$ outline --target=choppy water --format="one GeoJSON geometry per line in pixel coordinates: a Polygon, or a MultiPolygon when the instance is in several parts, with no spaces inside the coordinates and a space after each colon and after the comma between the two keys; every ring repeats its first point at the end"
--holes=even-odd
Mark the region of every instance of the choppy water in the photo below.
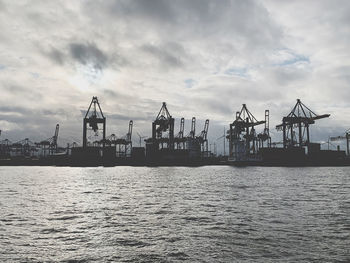
{"type": "Polygon", "coordinates": [[[262,168],[258,167],[242,168],[213,166],[196,168],[155,168],[133,167],[94,168],[16,167],[0,167],[0,262],[40,262],[44,261],[83,262],[286,262],[350,262],[350,168],[262,168]]]}

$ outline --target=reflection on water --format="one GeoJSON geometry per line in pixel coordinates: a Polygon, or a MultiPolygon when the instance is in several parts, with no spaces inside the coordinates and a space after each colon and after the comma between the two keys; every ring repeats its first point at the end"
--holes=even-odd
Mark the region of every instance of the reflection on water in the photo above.
{"type": "Polygon", "coordinates": [[[249,261],[253,262],[316,261],[332,262],[337,261],[350,262],[350,168],[263,168],[259,167],[241,168],[216,166],[195,168],[173,167],[150,168],[140,167],[91,168],[35,167],[0,167],[0,262],[60,261],[81,262],[97,261],[136,262],[216,262],[249,261]]]}

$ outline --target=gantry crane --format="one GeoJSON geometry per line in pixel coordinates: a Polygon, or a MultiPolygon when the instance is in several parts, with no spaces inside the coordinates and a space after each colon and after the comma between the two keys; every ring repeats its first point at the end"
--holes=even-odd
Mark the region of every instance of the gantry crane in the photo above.
{"type": "Polygon", "coordinates": [[[265,126],[263,132],[258,134],[259,144],[259,148],[265,147],[264,146],[264,142],[267,141],[267,147],[271,147],[271,140],[269,128],[269,110],[265,110],[265,126]]]}
{"type": "Polygon", "coordinates": [[[185,144],[186,138],[184,138],[184,129],[185,119],[183,118],[181,118],[180,123],[180,127],[179,132],[174,139],[175,144],[177,149],[185,149],[185,144]]]}
{"type": "Polygon", "coordinates": [[[57,145],[58,140],[59,128],[59,124],[56,124],[56,126],[55,131],[53,136],[45,140],[44,140],[37,144],[41,149],[41,154],[43,154],[44,158],[46,155],[47,150],[49,154],[49,155],[53,155],[53,154],[58,152],[58,143],[57,145]]]}
{"type": "Polygon", "coordinates": [[[123,137],[122,138],[114,139],[114,143],[116,147],[116,152],[118,157],[126,157],[131,155],[132,145],[132,134],[133,122],[131,119],[129,122],[129,126],[127,134],[123,137]]]}
{"type": "Polygon", "coordinates": [[[315,123],[315,120],[326,118],[330,116],[329,114],[318,115],[302,103],[300,99],[297,99],[297,102],[290,113],[282,119],[282,124],[277,125],[276,128],[279,131],[283,131],[283,148],[295,147],[299,147],[308,146],[310,142],[310,137],[309,126],[315,123]]]}
{"type": "Polygon", "coordinates": [[[206,155],[208,152],[208,142],[207,137],[209,125],[209,120],[208,118],[205,122],[204,128],[201,132],[196,138],[198,141],[200,143],[202,156],[206,155]]]}
{"type": "Polygon", "coordinates": [[[37,151],[36,146],[36,144],[27,138],[26,138],[22,140],[14,143],[10,145],[11,152],[14,152],[16,156],[20,156],[27,157],[33,156],[35,151],[37,151]]]}
{"type": "Polygon", "coordinates": [[[189,134],[188,137],[194,139],[195,137],[196,122],[196,118],[194,117],[192,117],[191,124],[191,129],[189,134]]]}
{"type": "Polygon", "coordinates": [[[98,135],[98,131],[99,129],[98,124],[102,124],[103,125],[102,130],[103,134],[101,135],[103,136],[102,141],[103,148],[105,147],[106,139],[106,119],[104,116],[102,111],[98,100],[97,97],[93,97],[89,107],[84,118],[83,123],[83,148],[87,148],[87,131],[88,129],[87,125],[88,123],[91,130],[95,132],[95,135],[98,135]]]}
{"type": "Polygon", "coordinates": [[[244,103],[240,112],[236,112],[236,117],[234,121],[230,125],[227,138],[229,139],[229,156],[235,160],[245,160],[250,157],[251,154],[256,154],[258,149],[258,145],[257,144],[258,140],[255,129],[255,126],[260,125],[265,123],[267,121],[258,121],[251,112],[250,112],[247,107],[244,103]]]}
{"type": "Polygon", "coordinates": [[[10,155],[11,147],[12,143],[9,139],[5,139],[0,141],[0,157],[4,158],[8,158],[10,155]]]}
{"type": "MultiPolygon", "coordinates": [[[[165,102],[163,102],[162,106],[155,120],[152,124],[152,137],[151,139],[152,143],[157,145],[156,149],[159,149],[159,147],[164,148],[164,144],[166,144],[167,148],[170,150],[174,150],[174,119],[170,114],[168,110],[165,102]],[[168,132],[168,136],[164,138],[163,134],[164,132],[168,132]]],[[[148,142],[151,140],[145,140],[148,142]]]]}

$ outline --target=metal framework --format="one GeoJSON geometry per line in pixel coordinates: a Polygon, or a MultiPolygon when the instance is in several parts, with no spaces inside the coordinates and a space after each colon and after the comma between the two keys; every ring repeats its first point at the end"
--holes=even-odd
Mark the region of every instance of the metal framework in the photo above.
{"type": "Polygon", "coordinates": [[[180,127],[179,132],[174,139],[174,141],[176,149],[185,149],[185,146],[186,138],[184,138],[184,129],[185,119],[183,118],[181,118],[180,123],[180,127]]]}
{"type": "Polygon", "coordinates": [[[22,140],[11,144],[10,147],[11,156],[12,155],[26,157],[32,157],[37,150],[36,144],[27,138],[26,138],[22,140]]]}
{"type": "Polygon", "coordinates": [[[297,102],[290,113],[282,119],[282,124],[277,125],[276,128],[279,131],[283,130],[283,146],[284,148],[308,146],[310,142],[310,137],[309,126],[315,123],[315,120],[326,118],[330,116],[329,114],[318,115],[302,103],[300,99],[297,99],[297,102]]]}
{"type": "Polygon", "coordinates": [[[57,124],[55,130],[54,135],[51,137],[45,140],[44,140],[37,144],[40,148],[41,150],[41,154],[45,157],[48,155],[52,155],[58,152],[58,143],[57,145],[59,130],[59,124],[57,124]]]}
{"type": "Polygon", "coordinates": [[[116,153],[117,157],[129,157],[131,156],[132,144],[132,136],[133,122],[131,119],[129,122],[129,126],[127,134],[124,137],[120,138],[116,138],[114,134],[111,135],[115,137],[112,138],[113,143],[116,148],[116,153]]]}
{"type": "Polygon", "coordinates": [[[192,117],[191,125],[191,129],[189,134],[188,136],[189,138],[193,138],[194,140],[195,136],[196,122],[196,118],[194,117],[192,117]]]}
{"type": "Polygon", "coordinates": [[[208,142],[207,137],[209,125],[209,120],[208,118],[205,122],[204,128],[201,132],[196,138],[200,144],[201,148],[202,157],[207,157],[208,155],[209,150],[208,147],[208,142]]]}
{"type": "Polygon", "coordinates": [[[227,138],[229,139],[229,154],[230,158],[237,160],[244,160],[249,159],[250,156],[256,154],[258,150],[258,138],[255,130],[255,126],[260,125],[266,123],[266,121],[258,121],[251,112],[250,112],[247,107],[244,103],[240,112],[236,112],[236,119],[230,125],[227,138]]]}
{"type": "Polygon", "coordinates": [[[264,143],[266,140],[267,144],[267,147],[271,147],[271,140],[269,128],[269,110],[265,110],[265,126],[263,132],[258,134],[259,144],[259,148],[263,148],[264,147],[264,143]]]}
{"type": "MultiPolygon", "coordinates": [[[[105,147],[106,139],[106,119],[104,116],[99,103],[97,97],[93,97],[89,107],[84,118],[83,123],[83,148],[87,148],[87,131],[88,129],[87,124],[89,124],[90,129],[95,132],[95,135],[98,135],[98,131],[99,129],[98,124],[103,124],[102,131],[103,131],[102,146],[105,147]]],[[[95,146],[99,144],[94,142],[95,146]]]]}
{"type": "Polygon", "coordinates": [[[10,157],[10,154],[12,142],[9,139],[5,139],[0,141],[0,154],[1,158],[6,158],[10,157]]]}
{"type": "Polygon", "coordinates": [[[170,150],[174,150],[174,119],[170,114],[168,110],[165,102],[163,102],[162,106],[155,120],[152,124],[152,137],[151,139],[153,143],[158,144],[158,149],[161,148],[167,148],[170,150]],[[165,136],[164,137],[164,133],[169,133],[165,136]]]}

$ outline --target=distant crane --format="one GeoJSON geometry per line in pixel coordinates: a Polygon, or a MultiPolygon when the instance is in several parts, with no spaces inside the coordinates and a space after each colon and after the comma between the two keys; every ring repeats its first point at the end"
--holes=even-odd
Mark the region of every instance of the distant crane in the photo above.
{"type": "Polygon", "coordinates": [[[53,136],[45,140],[44,140],[37,144],[38,145],[41,147],[42,153],[44,156],[45,157],[48,149],[49,155],[53,155],[53,154],[58,152],[58,143],[57,145],[58,140],[59,128],[59,124],[57,124],[55,128],[55,131],[53,136]]]}
{"type": "Polygon", "coordinates": [[[251,112],[247,108],[246,104],[243,104],[241,110],[241,111],[236,112],[236,117],[234,121],[230,125],[227,138],[229,139],[229,156],[236,160],[245,160],[250,158],[251,154],[256,155],[258,148],[257,141],[258,143],[258,138],[256,134],[255,126],[257,126],[265,123],[267,121],[258,121],[251,112]]]}
{"type": "Polygon", "coordinates": [[[264,142],[267,141],[267,147],[271,147],[271,139],[269,129],[269,110],[265,110],[265,125],[264,129],[262,133],[258,134],[259,144],[259,148],[265,147],[264,146],[264,142]]]}
{"type": "Polygon", "coordinates": [[[98,100],[97,97],[93,97],[89,107],[84,118],[83,123],[83,148],[87,148],[87,124],[89,124],[89,126],[95,133],[96,136],[99,129],[98,125],[99,123],[103,124],[103,140],[102,138],[103,147],[105,147],[106,135],[106,119],[104,116],[102,111],[98,100]]]}
{"type": "Polygon", "coordinates": [[[203,154],[207,154],[208,152],[208,142],[207,137],[209,125],[209,120],[208,118],[205,122],[204,128],[203,129],[199,135],[196,138],[199,142],[201,146],[201,150],[203,154]]]}
{"type": "Polygon", "coordinates": [[[180,123],[180,128],[179,132],[176,136],[174,140],[175,142],[176,148],[179,149],[185,149],[185,144],[186,138],[184,138],[184,129],[185,119],[183,118],[181,118],[180,123]]]}
{"type": "Polygon", "coordinates": [[[59,124],[56,125],[56,126],[54,135],[52,139],[52,154],[54,150],[55,153],[57,153],[58,147],[57,143],[58,139],[59,128],[59,124]]]}
{"type": "Polygon", "coordinates": [[[33,155],[33,154],[36,150],[36,144],[27,138],[26,138],[22,140],[14,143],[11,146],[11,151],[13,151],[14,150],[16,155],[26,156],[29,157],[33,155]]]}
{"type": "Polygon", "coordinates": [[[117,152],[116,152],[118,157],[126,157],[130,155],[131,155],[132,147],[132,134],[133,122],[131,119],[129,122],[129,126],[127,134],[124,137],[116,139],[114,141],[116,148],[117,152]]]}
{"type": "Polygon", "coordinates": [[[175,120],[170,114],[167,108],[167,106],[165,102],[163,102],[162,106],[156,118],[152,123],[152,138],[148,138],[146,141],[147,144],[152,145],[151,147],[156,151],[158,151],[161,147],[161,149],[165,148],[166,144],[166,148],[170,150],[174,150],[174,124],[175,120]],[[164,135],[165,132],[165,137],[164,135]]]}
{"type": "Polygon", "coordinates": [[[282,124],[277,125],[276,129],[280,131],[281,129],[283,132],[283,143],[284,148],[295,147],[299,147],[308,146],[310,142],[309,127],[310,125],[315,123],[315,120],[326,118],[330,116],[329,114],[318,115],[302,103],[300,99],[297,99],[297,102],[290,113],[282,119],[282,124]],[[297,131],[298,136],[295,135],[294,127],[297,131]]]}
{"type": "Polygon", "coordinates": [[[194,117],[192,117],[191,125],[191,129],[189,135],[190,138],[195,138],[195,134],[196,122],[196,118],[194,117]]]}

